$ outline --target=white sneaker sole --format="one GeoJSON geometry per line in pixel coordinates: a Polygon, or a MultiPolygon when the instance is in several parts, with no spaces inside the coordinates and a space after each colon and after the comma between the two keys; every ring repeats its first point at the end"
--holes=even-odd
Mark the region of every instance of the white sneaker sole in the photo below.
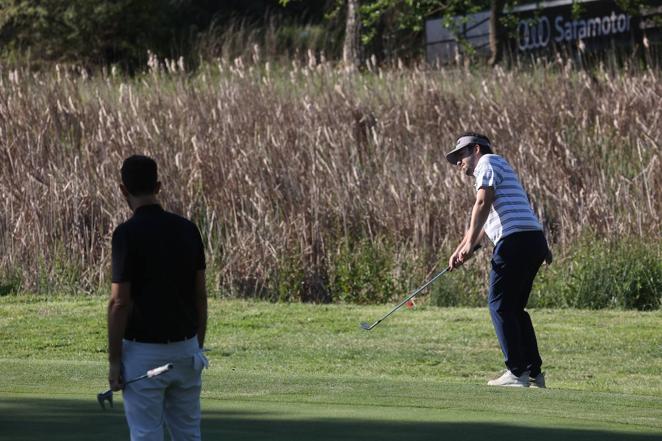
{"type": "Polygon", "coordinates": [[[504,384],[495,382],[494,380],[490,380],[492,381],[488,381],[487,385],[490,386],[512,387],[520,387],[525,388],[531,386],[527,383],[506,383],[504,384]]]}

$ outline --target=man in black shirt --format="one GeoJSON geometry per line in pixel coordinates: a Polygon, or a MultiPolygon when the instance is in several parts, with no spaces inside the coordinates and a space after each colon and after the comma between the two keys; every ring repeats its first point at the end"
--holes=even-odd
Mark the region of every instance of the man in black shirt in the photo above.
{"type": "Polygon", "coordinates": [[[160,189],[155,161],[148,157],[135,155],[125,159],[121,171],[122,179],[121,190],[133,212],[133,217],[116,228],[112,238],[112,286],[108,309],[109,383],[112,390],[123,390],[124,406],[132,440],[163,440],[164,421],[174,441],[200,439],[200,404],[201,372],[207,361],[202,351],[206,332],[207,308],[204,249],[198,229],[192,222],[162,209],[156,196],[160,189]],[[148,370],[172,362],[174,369],[160,376],[124,386],[123,379],[140,376],[148,370]]]}

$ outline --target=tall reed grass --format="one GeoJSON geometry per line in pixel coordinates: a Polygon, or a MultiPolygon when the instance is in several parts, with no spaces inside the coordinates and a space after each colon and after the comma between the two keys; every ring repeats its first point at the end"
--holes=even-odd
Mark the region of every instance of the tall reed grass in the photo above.
{"type": "MultiPolygon", "coordinates": [[[[659,241],[661,229],[662,77],[658,70],[578,72],[568,66],[538,66],[528,70],[469,71],[367,66],[362,74],[347,74],[309,52],[307,61],[275,66],[261,60],[257,49],[252,56],[208,64],[189,74],[181,63],[152,61],[146,75],[131,79],[109,73],[89,77],[84,71],[58,68],[50,72],[0,71],[0,291],[95,292],[109,283],[110,237],[113,227],[131,215],[117,188],[122,158],[134,153],[150,154],[159,162],[163,206],[198,222],[207,248],[210,288],[224,295],[320,301],[362,301],[353,292],[352,271],[364,272],[374,279],[374,290],[392,289],[395,296],[442,264],[464,230],[473,198],[471,182],[443,159],[458,133],[470,129],[488,134],[499,152],[515,166],[556,250],[562,250],[588,230],[604,238],[632,235],[659,241]]],[[[365,298],[382,302],[392,294],[378,293],[365,298]]]]}

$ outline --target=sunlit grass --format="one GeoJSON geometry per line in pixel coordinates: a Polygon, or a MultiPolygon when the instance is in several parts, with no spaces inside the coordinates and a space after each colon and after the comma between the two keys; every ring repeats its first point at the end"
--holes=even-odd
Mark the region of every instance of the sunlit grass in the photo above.
{"type": "MultiPolygon", "coordinates": [[[[505,390],[484,385],[501,370],[501,358],[486,309],[446,309],[427,307],[400,311],[368,333],[357,326],[361,320],[373,320],[385,313],[385,306],[324,306],[211,300],[207,347],[211,364],[203,379],[203,434],[231,440],[260,438],[289,441],[295,433],[306,439],[431,439],[476,440],[537,439],[652,441],[662,433],[662,379],[662,351],[658,331],[662,323],[661,312],[549,310],[532,310],[544,363],[549,389],[505,390]]],[[[29,297],[5,297],[0,299],[0,336],[2,371],[0,386],[0,439],[118,439],[127,437],[119,393],[114,411],[101,412],[94,396],[106,386],[105,302],[101,299],[62,298],[51,302],[29,297]]]]}

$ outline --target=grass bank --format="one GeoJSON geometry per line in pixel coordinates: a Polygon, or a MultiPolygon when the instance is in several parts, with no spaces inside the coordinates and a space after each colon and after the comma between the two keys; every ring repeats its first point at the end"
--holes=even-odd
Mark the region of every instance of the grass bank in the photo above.
{"type": "MultiPolygon", "coordinates": [[[[211,365],[204,378],[205,435],[237,439],[291,439],[296,436],[324,439],[402,439],[436,439],[445,434],[448,439],[559,439],[651,440],[662,435],[662,343],[659,338],[662,312],[554,310],[532,310],[550,388],[546,390],[501,390],[483,385],[502,368],[501,356],[485,309],[425,307],[400,311],[369,333],[358,329],[359,321],[376,319],[385,313],[385,306],[365,306],[278,304],[212,300],[210,307],[209,345],[211,365]]],[[[101,440],[123,435],[123,422],[117,413],[102,415],[96,407],[95,394],[105,386],[105,312],[103,299],[60,299],[51,301],[9,296],[0,299],[0,342],[2,349],[3,378],[0,389],[2,439],[37,439],[53,432],[57,440],[69,421],[82,437],[97,429],[101,440]]]]}

